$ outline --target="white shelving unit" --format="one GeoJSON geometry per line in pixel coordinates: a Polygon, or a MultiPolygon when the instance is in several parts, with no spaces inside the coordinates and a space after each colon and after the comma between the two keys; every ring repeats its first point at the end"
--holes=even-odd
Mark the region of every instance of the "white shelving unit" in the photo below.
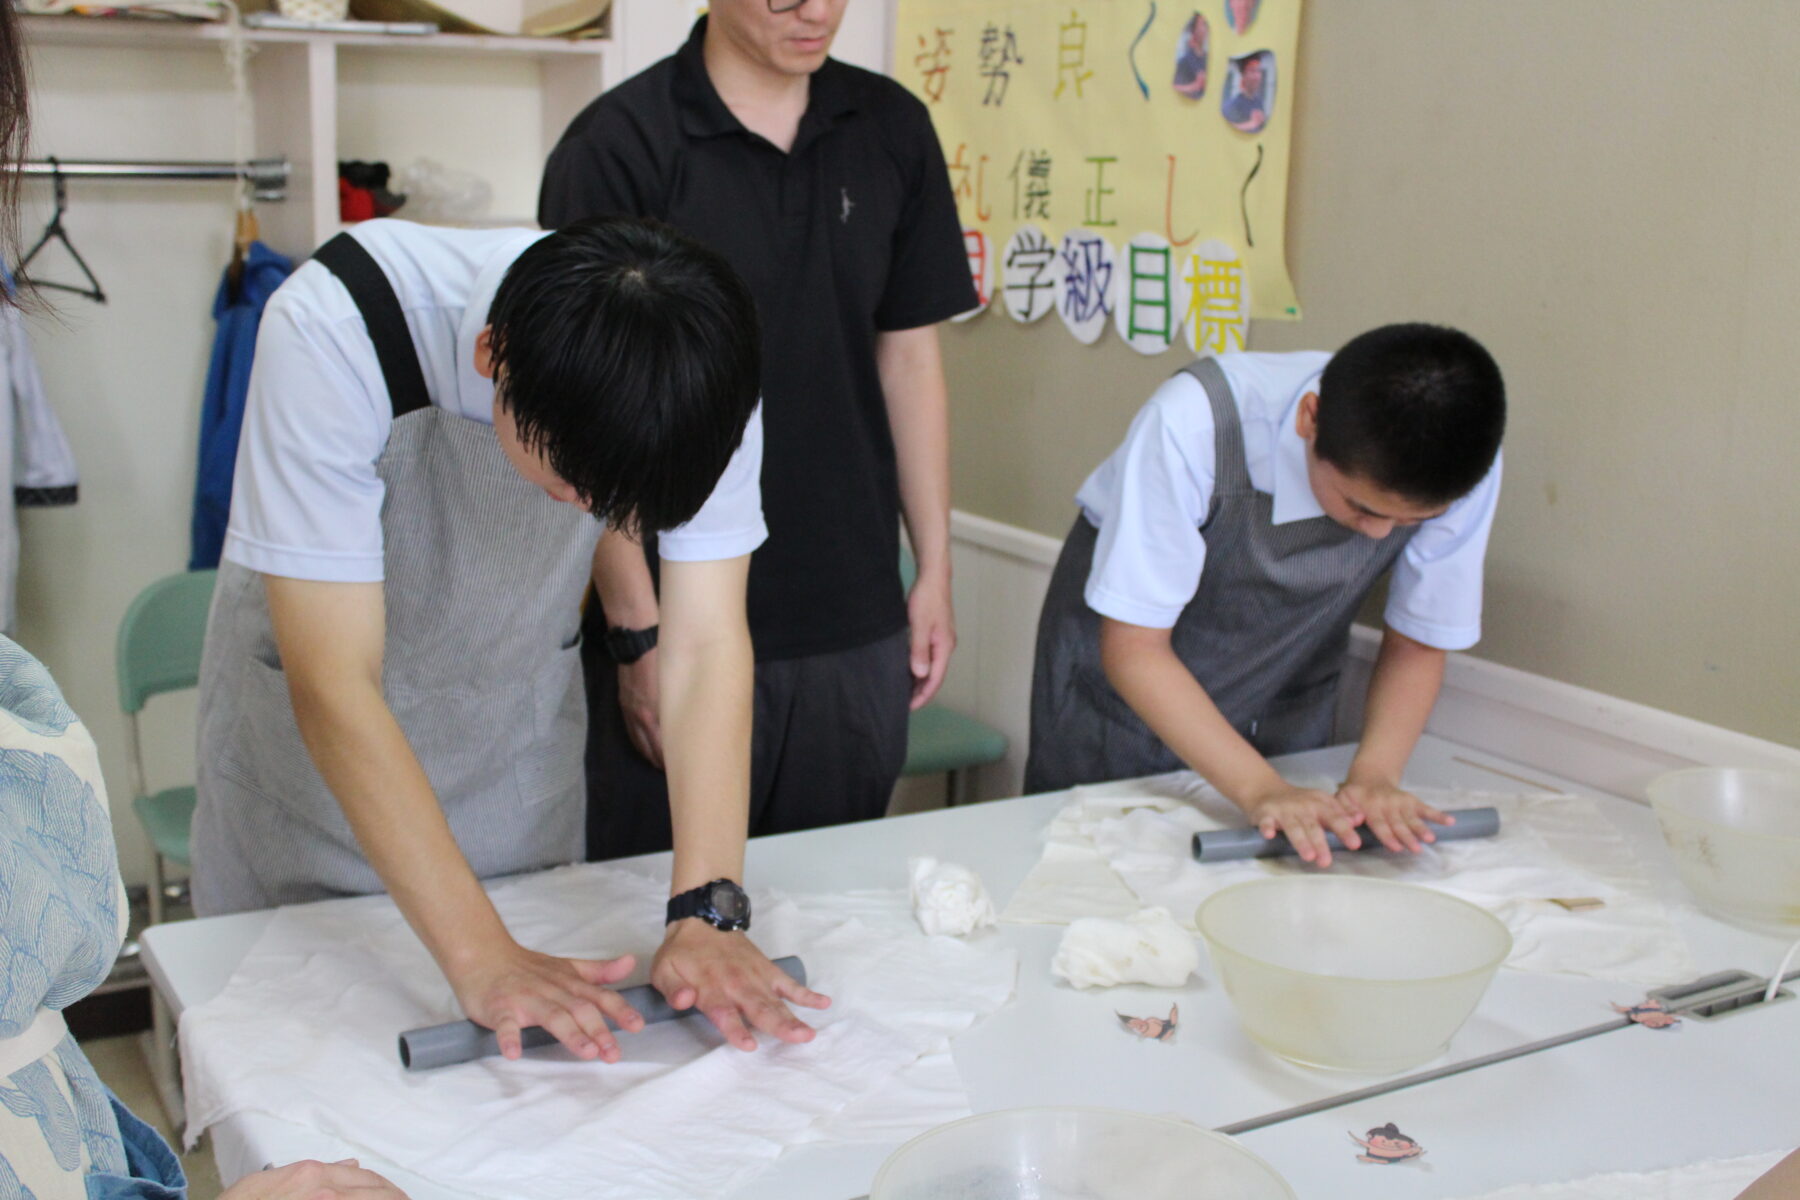
{"type": "MultiPolygon", "coordinates": [[[[254,48],[248,68],[256,115],[255,145],[258,156],[286,154],[292,166],[287,202],[258,206],[264,240],[285,251],[304,254],[339,230],[336,165],[341,156],[339,72],[343,55],[518,56],[536,62],[540,83],[540,129],[530,132],[549,148],[571,119],[609,83],[621,78],[619,44],[615,38],[574,40],[447,34],[415,35],[246,30],[244,35],[254,48]]],[[[179,48],[222,44],[229,35],[224,26],[151,20],[29,15],[23,21],[29,40],[36,45],[74,47],[179,48]]]]}

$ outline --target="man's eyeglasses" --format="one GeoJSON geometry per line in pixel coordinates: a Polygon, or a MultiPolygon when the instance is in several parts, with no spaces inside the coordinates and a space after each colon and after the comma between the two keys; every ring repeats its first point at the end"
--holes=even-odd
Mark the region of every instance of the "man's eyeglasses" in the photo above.
{"type": "Polygon", "coordinates": [[[796,10],[805,4],[807,0],[767,0],[769,11],[774,14],[780,14],[796,10]]]}

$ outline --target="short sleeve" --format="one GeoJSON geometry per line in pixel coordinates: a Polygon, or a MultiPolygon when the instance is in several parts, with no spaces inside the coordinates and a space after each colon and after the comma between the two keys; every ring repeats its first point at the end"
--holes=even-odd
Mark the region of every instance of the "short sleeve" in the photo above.
{"type": "Polygon", "coordinates": [[[1172,628],[1197,590],[1206,559],[1206,548],[1200,529],[1210,508],[1214,478],[1212,421],[1202,394],[1197,405],[1189,392],[1199,393],[1199,385],[1183,373],[1164,383],[1134,421],[1123,444],[1082,491],[1083,507],[1103,514],[1085,596],[1088,605],[1103,616],[1147,628],[1172,628]]]}
{"type": "Polygon", "coordinates": [[[1477,488],[1451,505],[1445,513],[1422,524],[1394,567],[1384,619],[1392,629],[1427,646],[1448,651],[1468,649],[1479,641],[1481,633],[1482,597],[1485,554],[1500,491],[1502,464],[1499,456],[1477,488]]]}
{"type": "Polygon", "coordinates": [[[942,321],[974,308],[978,302],[970,274],[955,200],[943,152],[924,104],[895,85],[905,114],[895,135],[909,178],[913,181],[896,228],[885,289],[874,316],[875,329],[885,332],[916,328],[942,321]]]}
{"type": "Polygon", "coordinates": [[[551,231],[584,218],[616,213],[642,217],[663,217],[667,210],[644,133],[622,113],[600,106],[577,118],[548,157],[540,187],[538,224],[551,231]]]}
{"type": "Polygon", "coordinates": [[[701,510],[686,524],[660,534],[657,554],[668,561],[712,561],[739,557],[753,552],[767,537],[760,498],[760,480],[763,452],[762,412],[760,403],[746,426],[743,439],[701,510]]]}
{"type": "Polygon", "coordinates": [[[234,480],[224,558],[262,573],[300,579],[339,582],[379,582],[384,576],[381,512],[384,488],[375,468],[391,426],[384,387],[375,395],[354,365],[359,350],[368,356],[367,371],[377,370],[373,351],[359,317],[331,321],[310,319],[279,293],[270,304],[259,329],[234,480]]]}

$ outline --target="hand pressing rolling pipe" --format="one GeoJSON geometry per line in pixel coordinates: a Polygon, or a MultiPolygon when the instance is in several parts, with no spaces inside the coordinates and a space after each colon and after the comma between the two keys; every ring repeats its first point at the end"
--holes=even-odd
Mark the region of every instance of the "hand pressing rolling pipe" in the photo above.
{"type": "MultiPolygon", "coordinates": [[[[500,1054],[496,1037],[493,1031],[472,1021],[461,1020],[407,1031],[398,1036],[398,1052],[403,1068],[414,1071],[427,1070],[500,1054]]],[[[687,1017],[698,1009],[674,1010],[653,986],[645,984],[619,990],[621,997],[642,1015],[647,1025],[687,1017]]],[[[532,1026],[521,1030],[521,1045],[527,1050],[556,1044],[555,1036],[542,1027],[532,1026]]],[[[806,969],[800,957],[790,956],[774,960],[774,964],[803,987],[807,981],[806,969]]]]}
{"type": "MultiPolygon", "coordinates": [[[[1265,839],[1256,827],[1195,833],[1192,840],[1192,855],[1199,862],[1216,862],[1242,859],[1291,856],[1296,853],[1285,834],[1277,834],[1273,839],[1265,839]]],[[[1493,836],[1499,831],[1500,823],[1497,809],[1490,807],[1449,810],[1456,823],[1446,826],[1431,826],[1436,841],[1441,842],[1493,836]]],[[[1381,843],[1361,825],[1362,850],[1381,849],[1381,843]]],[[[1347,851],[1335,833],[1327,832],[1326,839],[1333,854],[1347,851]]]]}

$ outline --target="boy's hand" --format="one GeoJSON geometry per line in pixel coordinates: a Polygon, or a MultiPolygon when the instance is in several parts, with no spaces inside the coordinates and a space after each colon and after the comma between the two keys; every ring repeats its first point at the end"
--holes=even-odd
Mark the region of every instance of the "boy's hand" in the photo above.
{"type": "Polygon", "coordinates": [[[1279,832],[1285,833],[1298,854],[1303,860],[1325,868],[1331,864],[1331,852],[1326,840],[1326,829],[1335,832],[1344,846],[1352,850],[1361,848],[1361,840],[1355,829],[1364,816],[1341,791],[1337,795],[1314,789],[1299,788],[1282,782],[1279,787],[1254,799],[1245,809],[1265,839],[1271,839],[1279,832]]]}
{"type": "Polygon", "coordinates": [[[1436,839],[1427,822],[1443,825],[1454,824],[1454,818],[1426,803],[1397,785],[1386,781],[1360,782],[1352,780],[1341,785],[1337,794],[1339,801],[1361,812],[1368,829],[1388,850],[1418,852],[1436,839]]]}
{"type": "Polygon", "coordinates": [[[610,987],[630,975],[635,963],[631,955],[611,960],[566,959],[526,949],[510,939],[472,958],[467,964],[446,972],[467,1017],[494,1031],[503,1057],[516,1060],[522,1053],[522,1029],[532,1026],[544,1026],[571,1052],[581,1058],[616,1063],[622,1055],[608,1024],[634,1032],[643,1029],[643,1018],[610,987]]]}
{"type": "Polygon", "coordinates": [[[675,1010],[699,1009],[737,1050],[752,1051],[757,1049],[756,1030],[794,1044],[812,1041],[814,1030],[797,1018],[787,1005],[793,1004],[820,1010],[830,1007],[830,999],[793,981],[741,933],[719,931],[695,917],[671,923],[652,968],[652,981],[675,1010]]]}

